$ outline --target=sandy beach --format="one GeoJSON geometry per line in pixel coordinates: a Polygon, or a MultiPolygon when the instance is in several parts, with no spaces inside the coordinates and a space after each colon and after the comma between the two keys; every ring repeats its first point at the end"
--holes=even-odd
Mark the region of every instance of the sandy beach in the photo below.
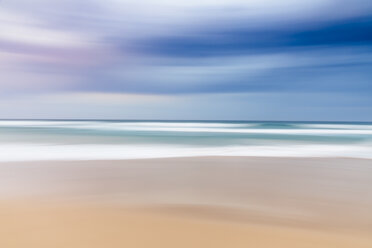
{"type": "Polygon", "coordinates": [[[162,247],[372,247],[372,215],[372,160],[343,158],[266,158],[244,157],[197,157],[185,158],[103,161],[17,162],[0,164],[0,247],[162,247]]]}
{"type": "Polygon", "coordinates": [[[221,0],[217,1],[147,0],[19,0],[0,1],[0,248],[372,248],[372,0],[263,0],[221,0]]]}

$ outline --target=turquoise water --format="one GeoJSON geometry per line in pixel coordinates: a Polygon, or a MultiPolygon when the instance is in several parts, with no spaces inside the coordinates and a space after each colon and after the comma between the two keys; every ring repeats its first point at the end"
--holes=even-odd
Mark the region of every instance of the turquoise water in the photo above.
{"type": "Polygon", "coordinates": [[[328,122],[253,122],[233,121],[122,121],[91,120],[87,121],[75,120],[1,120],[0,128],[0,161],[35,160],[104,159],[122,159],[193,156],[315,156],[334,156],[372,158],[372,123],[328,122]]]}

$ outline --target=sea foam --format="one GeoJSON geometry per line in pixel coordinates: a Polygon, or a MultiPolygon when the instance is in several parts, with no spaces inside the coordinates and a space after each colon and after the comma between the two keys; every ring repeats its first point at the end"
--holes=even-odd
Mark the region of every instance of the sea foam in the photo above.
{"type": "Polygon", "coordinates": [[[341,157],[372,158],[372,125],[368,124],[348,123],[303,123],[279,122],[204,122],[134,121],[83,121],[61,120],[55,121],[39,120],[35,121],[29,120],[21,121],[8,120],[0,122],[0,161],[61,160],[93,160],[156,158],[202,156],[254,156],[277,157],[341,157]]]}

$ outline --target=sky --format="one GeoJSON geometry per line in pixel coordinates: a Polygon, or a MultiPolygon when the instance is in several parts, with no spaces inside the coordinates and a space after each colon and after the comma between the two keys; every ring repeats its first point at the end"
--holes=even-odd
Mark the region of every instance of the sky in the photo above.
{"type": "Polygon", "coordinates": [[[366,0],[193,0],[186,1],[170,0],[153,1],[149,0],[0,0],[0,118],[7,119],[146,119],[239,120],[340,121],[372,121],[372,1],[366,0]]]}

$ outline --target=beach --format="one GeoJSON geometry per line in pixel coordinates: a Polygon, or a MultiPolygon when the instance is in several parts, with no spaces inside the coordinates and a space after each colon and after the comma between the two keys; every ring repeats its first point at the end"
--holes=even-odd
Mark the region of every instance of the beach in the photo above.
{"type": "Polygon", "coordinates": [[[153,159],[84,161],[1,162],[0,167],[0,237],[0,247],[191,247],[371,247],[372,215],[372,160],[349,158],[300,158],[222,157],[167,158],[153,159]]]}
{"type": "Polygon", "coordinates": [[[302,0],[261,1],[227,0],[216,1],[88,0],[0,1],[0,248],[372,248],[372,0],[302,0]]]}

